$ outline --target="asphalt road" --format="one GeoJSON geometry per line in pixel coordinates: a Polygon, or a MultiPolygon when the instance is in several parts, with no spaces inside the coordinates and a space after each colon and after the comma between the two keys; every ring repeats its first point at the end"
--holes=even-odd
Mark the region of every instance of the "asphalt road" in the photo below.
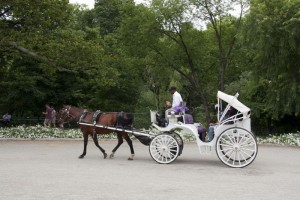
{"type": "MultiPolygon", "coordinates": [[[[124,143],[116,154],[114,159],[104,159],[94,144],[90,140],[87,151],[87,156],[83,159],[76,158],[81,154],[83,146],[82,141],[73,140],[59,141],[11,141],[1,140],[0,145],[0,200],[58,199],[83,200],[87,199],[104,200],[119,199],[144,200],[153,199],[180,200],[184,199],[237,200],[296,200],[300,199],[300,148],[269,146],[260,146],[256,160],[246,168],[236,169],[225,166],[217,157],[215,153],[208,155],[201,156],[195,143],[186,143],[182,154],[174,163],[167,165],[157,164],[151,157],[148,151],[148,147],[143,145],[137,141],[133,141],[136,153],[134,161],[128,161],[129,151],[128,145],[124,143]]],[[[117,141],[99,141],[101,145],[110,153],[117,141]]]]}

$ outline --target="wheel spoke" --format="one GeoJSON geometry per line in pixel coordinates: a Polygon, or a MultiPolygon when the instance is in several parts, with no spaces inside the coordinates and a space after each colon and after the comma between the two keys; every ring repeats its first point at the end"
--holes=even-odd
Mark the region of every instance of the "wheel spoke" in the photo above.
{"type": "Polygon", "coordinates": [[[242,150],[252,151],[250,152],[255,152],[257,150],[253,149],[249,149],[244,147],[239,148],[242,150]]]}
{"type": "Polygon", "coordinates": [[[237,143],[239,143],[241,139],[239,130],[237,133],[238,133],[237,138],[237,143]]]}
{"type": "Polygon", "coordinates": [[[225,139],[227,138],[223,138],[227,141],[231,143],[229,144],[234,144],[234,140],[233,142],[229,134],[225,135],[227,136],[228,140],[225,139]]]}
{"type": "Polygon", "coordinates": [[[255,146],[255,143],[253,142],[250,143],[241,145],[239,146],[241,147],[254,146],[255,146]]]}
{"type": "Polygon", "coordinates": [[[248,154],[248,153],[241,149],[240,151],[245,154],[250,158],[253,156],[248,154]]]}
{"type": "Polygon", "coordinates": [[[167,146],[170,148],[174,148],[178,146],[175,144],[171,146],[167,146]]]}
{"type": "Polygon", "coordinates": [[[222,151],[230,150],[234,149],[231,147],[227,147],[229,148],[222,148],[222,151]]]}
{"type": "Polygon", "coordinates": [[[242,165],[241,160],[241,153],[239,153],[239,158],[238,163],[239,161],[239,166],[241,166],[242,165]]]}
{"type": "Polygon", "coordinates": [[[175,142],[171,140],[167,140],[166,143],[166,145],[170,145],[175,143],[175,142]]]}
{"type": "Polygon", "coordinates": [[[241,157],[243,157],[243,161],[247,163],[248,163],[247,159],[245,158],[242,152],[240,152],[241,157]]]}
{"type": "Polygon", "coordinates": [[[168,155],[171,159],[174,155],[175,157],[175,154],[171,152],[168,152],[168,155]]]}
{"type": "Polygon", "coordinates": [[[160,155],[160,152],[156,151],[152,151],[153,154],[151,154],[155,157],[158,155],[160,155]]]}
{"type": "Polygon", "coordinates": [[[224,139],[222,139],[221,143],[222,141],[222,145],[225,144],[232,146],[233,144],[234,143],[229,143],[229,141],[224,139]]]}
{"type": "Polygon", "coordinates": [[[221,150],[219,151],[223,153],[223,155],[221,156],[226,157],[227,157],[228,154],[233,152],[233,150],[226,151],[226,152],[221,150]]]}
{"type": "Polygon", "coordinates": [[[228,163],[231,158],[231,156],[233,152],[233,151],[232,149],[230,156],[229,154],[228,158],[226,162],[228,163]]]}
{"type": "Polygon", "coordinates": [[[220,144],[221,146],[230,147],[231,147],[232,149],[233,145],[223,144],[224,143],[220,144]]]}
{"type": "Polygon", "coordinates": [[[234,158],[232,161],[233,166],[236,160],[237,152],[235,152],[234,157],[234,158]]]}
{"type": "Polygon", "coordinates": [[[253,139],[251,138],[247,138],[247,140],[246,140],[241,143],[239,144],[241,145],[245,145],[243,144],[249,143],[247,142],[253,139]]]}
{"type": "Polygon", "coordinates": [[[227,134],[227,136],[233,145],[235,143],[233,134],[235,133],[230,133],[232,134],[227,134]]]}

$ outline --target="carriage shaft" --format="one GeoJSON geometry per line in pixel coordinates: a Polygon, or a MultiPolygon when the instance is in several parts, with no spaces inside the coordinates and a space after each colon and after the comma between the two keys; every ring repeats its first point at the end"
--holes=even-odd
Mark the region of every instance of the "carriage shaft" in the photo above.
{"type": "Polygon", "coordinates": [[[119,131],[123,132],[130,133],[136,136],[136,135],[141,136],[145,136],[150,138],[154,138],[156,136],[152,135],[148,134],[150,133],[145,133],[141,131],[137,131],[125,129],[109,126],[107,126],[99,124],[93,124],[89,123],[79,122],[78,124],[87,126],[91,126],[94,127],[107,129],[115,131],[119,131]]]}

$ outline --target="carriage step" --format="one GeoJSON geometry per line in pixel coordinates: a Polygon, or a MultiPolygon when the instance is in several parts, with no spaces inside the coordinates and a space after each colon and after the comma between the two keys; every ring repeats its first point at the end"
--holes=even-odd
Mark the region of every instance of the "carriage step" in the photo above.
{"type": "Polygon", "coordinates": [[[201,154],[208,154],[212,153],[213,149],[214,150],[212,145],[201,145],[199,148],[201,154]]]}

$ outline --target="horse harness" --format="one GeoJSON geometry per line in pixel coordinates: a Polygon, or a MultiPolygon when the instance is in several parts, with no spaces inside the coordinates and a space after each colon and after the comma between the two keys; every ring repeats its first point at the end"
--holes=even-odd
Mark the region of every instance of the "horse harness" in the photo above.
{"type": "MultiPolygon", "coordinates": [[[[117,118],[116,123],[114,126],[118,128],[121,128],[132,129],[131,124],[132,126],[133,119],[133,115],[126,113],[122,112],[118,112],[120,113],[117,113],[117,118]]],[[[99,119],[102,114],[106,114],[105,113],[100,111],[101,110],[97,110],[97,111],[93,113],[92,121],[93,125],[93,137],[95,136],[96,132],[96,126],[99,119]]],[[[83,122],[84,122],[84,118],[87,116],[85,115],[89,112],[86,110],[84,110],[82,114],[80,116],[78,123],[83,122]]]]}
{"type": "Polygon", "coordinates": [[[73,118],[70,114],[71,105],[70,107],[69,105],[67,109],[66,107],[61,115],[63,116],[64,114],[66,118],[73,118]]]}
{"type": "MultiPolygon", "coordinates": [[[[102,114],[104,113],[99,110],[97,110],[97,111],[93,113],[92,122],[94,126],[93,127],[93,137],[95,136],[96,132],[96,126],[97,122],[102,114]]],[[[80,116],[78,123],[83,122],[83,120],[88,112],[87,110],[84,110],[82,114],[80,116]]]]}

